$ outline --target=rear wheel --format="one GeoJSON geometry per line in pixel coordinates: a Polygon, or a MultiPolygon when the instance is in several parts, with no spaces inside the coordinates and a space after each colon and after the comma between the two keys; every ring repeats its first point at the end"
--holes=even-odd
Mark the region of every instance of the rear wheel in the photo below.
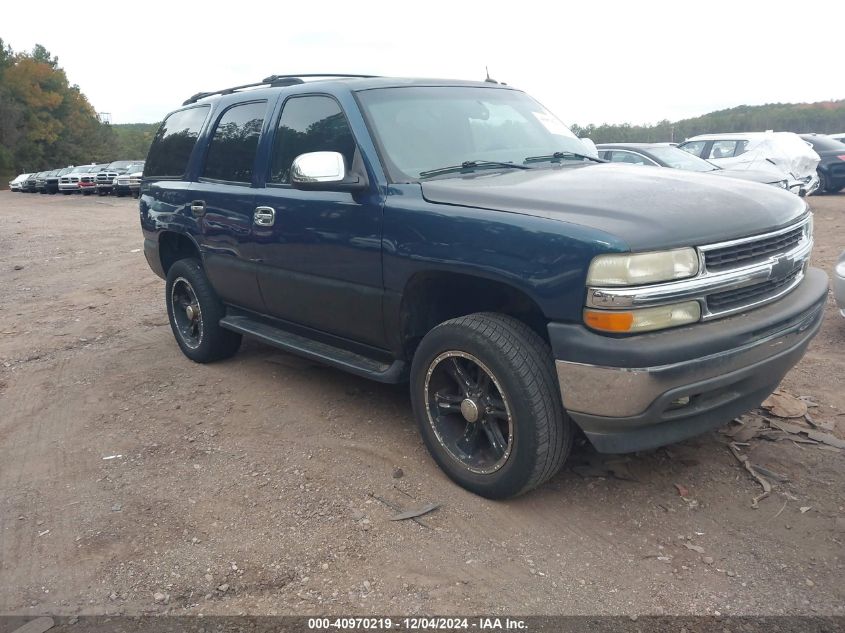
{"type": "Polygon", "coordinates": [[[550,349],[538,335],[522,322],[500,314],[479,313],[444,322],[433,329],[424,337],[415,354],[411,371],[412,404],[420,431],[430,453],[448,476],[464,488],[488,498],[505,498],[523,493],[545,482],[559,470],[570,450],[574,427],[563,410],[550,349]]]}
{"type": "Polygon", "coordinates": [[[187,357],[196,362],[205,363],[230,357],[236,353],[241,343],[241,335],[224,329],[218,323],[225,314],[225,307],[214,291],[197,259],[190,258],[176,261],[168,271],[166,286],[166,304],[172,331],[182,351],[187,357]]]}

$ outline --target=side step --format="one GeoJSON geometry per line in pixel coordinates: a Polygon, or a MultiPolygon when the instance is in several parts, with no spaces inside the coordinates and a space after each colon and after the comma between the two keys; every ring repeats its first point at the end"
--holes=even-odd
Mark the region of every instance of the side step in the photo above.
{"type": "Polygon", "coordinates": [[[301,336],[246,316],[238,315],[228,315],[220,320],[221,327],[246,335],[252,336],[272,346],[327,365],[338,368],[353,374],[384,383],[398,383],[407,379],[408,368],[404,361],[397,360],[389,364],[337,347],[301,336]]]}

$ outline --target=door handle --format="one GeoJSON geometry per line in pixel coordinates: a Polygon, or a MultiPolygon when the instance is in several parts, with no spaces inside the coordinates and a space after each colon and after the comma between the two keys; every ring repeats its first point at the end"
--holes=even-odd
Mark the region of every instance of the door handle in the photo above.
{"type": "Polygon", "coordinates": [[[202,200],[195,200],[191,202],[190,207],[192,214],[196,216],[202,216],[205,212],[205,202],[202,200]]]}
{"type": "Polygon", "coordinates": [[[275,221],[275,209],[264,206],[260,206],[255,209],[254,218],[254,224],[258,226],[267,227],[273,226],[275,221]]]}

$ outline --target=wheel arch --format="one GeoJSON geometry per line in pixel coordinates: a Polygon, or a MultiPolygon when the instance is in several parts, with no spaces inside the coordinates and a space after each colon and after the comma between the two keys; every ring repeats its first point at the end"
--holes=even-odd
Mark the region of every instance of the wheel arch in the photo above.
{"type": "Polygon", "coordinates": [[[516,318],[526,324],[548,343],[547,319],[538,302],[523,290],[509,283],[476,275],[441,271],[428,271],[414,274],[406,283],[401,295],[399,310],[400,345],[405,357],[410,359],[423,336],[438,324],[450,319],[478,312],[496,312],[516,318]]]}
{"type": "Polygon", "coordinates": [[[161,266],[165,276],[172,265],[178,260],[192,257],[202,261],[201,250],[193,237],[185,233],[174,231],[162,231],[158,237],[159,255],[161,266]]]}

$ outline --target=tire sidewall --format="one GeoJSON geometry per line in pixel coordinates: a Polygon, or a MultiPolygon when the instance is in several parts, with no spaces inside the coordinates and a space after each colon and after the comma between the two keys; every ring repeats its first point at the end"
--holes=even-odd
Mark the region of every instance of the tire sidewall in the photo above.
{"type": "Polygon", "coordinates": [[[198,261],[194,259],[183,259],[174,263],[170,268],[167,275],[165,297],[168,316],[172,332],[182,352],[190,359],[199,362],[206,362],[212,358],[214,351],[213,328],[217,326],[215,319],[219,319],[221,308],[219,301],[210,294],[210,285],[198,261]],[[200,317],[202,321],[203,335],[196,347],[189,346],[183,338],[175,321],[174,308],[172,301],[172,292],[175,281],[181,278],[189,283],[199,304],[200,317]]]}
{"type": "Polygon", "coordinates": [[[502,498],[515,495],[521,491],[532,476],[538,441],[535,429],[530,419],[530,406],[525,395],[526,387],[504,355],[496,352],[496,346],[477,332],[468,330],[455,324],[447,323],[435,328],[423,339],[413,358],[411,373],[411,400],[418,426],[425,443],[436,462],[450,478],[460,485],[482,496],[493,498],[502,498]],[[437,438],[431,426],[425,400],[425,378],[431,363],[445,351],[460,351],[473,355],[491,370],[502,389],[507,400],[513,423],[513,442],[511,454],[505,464],[493,473],[485,474],[475,473],[469,470],[447,452],[437,438]]]}

